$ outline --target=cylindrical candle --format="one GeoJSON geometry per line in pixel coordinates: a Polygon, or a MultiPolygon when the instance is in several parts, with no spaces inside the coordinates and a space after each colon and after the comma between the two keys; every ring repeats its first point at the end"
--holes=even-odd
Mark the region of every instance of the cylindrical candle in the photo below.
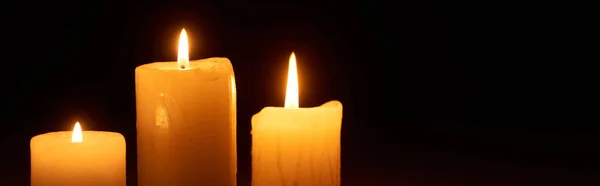
{"type": "MultiPolygon", "coordinates": [[[[235,83],[232,65],[227,58],[212,58],[187,62],[187,40],[180,40],[179,52],[179,60],[175,62],[158,62],[142,65],[135,69],[137,121],[138,184],[145,186],[198,185],[223,186],[236,186],[236,146],[235,83]]],[[[187,39],[183,30],[181,38],[187,39]]]]}
{"type": "Polygon", "coordinates": [[[70,131],[52,132],[35,136],[30,140],[31,156],[31,186],[126,186],[126,146],[124,137],[121,134],[113,132],[91,131],[82,131],[77,122],[74,132],[70,131]]]}
{"type": "Polygon", "coordinates": [[[288,75],[288,84],[285,107],[266,107],[252,117],[252,186],[259,186],[340,186],[340,137],[342,121],[342,104],[338,101],[330,101],[318,107],[310,108],[298,108],[298,94],[295,56],[292,53],[288,75]]]}

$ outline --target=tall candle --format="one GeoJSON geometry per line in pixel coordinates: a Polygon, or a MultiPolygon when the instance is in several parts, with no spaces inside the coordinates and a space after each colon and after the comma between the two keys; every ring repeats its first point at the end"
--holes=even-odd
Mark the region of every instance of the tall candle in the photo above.
{"type": "Polygon", "coordinates": [[[308,108],[299,108],[298,93],[298,85],[295,54],[292,53],[289,63],[288,80],[285,103],[285,107],[266,107],[252,117],[252,186],[259,186],[340,186],[340,136],[342,120],[342,104],[338,101],[330,101],[318,107],[308,108]]]}
{"type": "Polygon", "coordinates": [[[38,135],[32,138],[30,142],[31,158],[31,186],[126,186],[126,146],[124,137],[121,134],[113,132],[89,131],[82,131],[79,122],[77,122],[72,132],[68,131],[54,132],[38,135]]]}
{"type": "Polygon", "coordinates": [[[158,62],[142,65],[135,69],[137,120],[138,184],[145,186],[201,185],[220,186],[236,186],[236,117],[234,72],[230,61],[226,58],[211,58],[193,61],[188,61],[188,43],[185,29],[180,36],[178,62],[158,62]]]}

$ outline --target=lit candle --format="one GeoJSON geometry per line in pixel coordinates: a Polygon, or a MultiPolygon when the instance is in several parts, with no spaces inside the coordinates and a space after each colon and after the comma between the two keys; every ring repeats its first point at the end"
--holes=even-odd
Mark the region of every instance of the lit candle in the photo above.
{"type": "Polygon", "coordinates": [[[180,36],[177,62],[158,62],[142,65],[135,69],[137,120],[138,185],[147,186],[200,185],[223,186],[236,186],[236,125],[235,84],[233,68],[228,58],[211,58],[193,61],[188,61],[188,42],[186,33],[183,29],[180,36]]]}
{"type": "Polygon", "coordinates": [[[308,108],[299,108],[298,93],[298,82],[295,56],[292,52],[289,62],[285,107],[266,107],[252,117],[252,186],[285,186],[289,185],[300,186],[340,186],[340,136],[342,120],[342,104],[338,101],[330,101],[318,107],[308,108]]]}
{"type": "Polygon", "coordinates": [[[121,134],[113,132],[91,131],[82,131],[80,124],[77,121],[73,131],[68,131],[54,132],[38,135],[32,138],[30,142],[31,154],[31,186],[120,186],[126,186],[126,145],[124,137],[121,134]]]}

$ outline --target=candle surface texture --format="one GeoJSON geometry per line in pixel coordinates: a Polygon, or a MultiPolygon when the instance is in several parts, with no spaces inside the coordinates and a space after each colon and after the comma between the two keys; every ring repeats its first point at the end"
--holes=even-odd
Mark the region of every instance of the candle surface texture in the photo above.
{"type": "Polygon", "coordinates": [[[252,186],[340,186],[340,143],[342,120],[342,104],[338,101],[331,101],[317,107],[309,108],[300,108],[298,98],[298,81],[296,69],[296,59],[293,52],[290,59],[286,92],[285,107],[266,107],[252,117],[252,153],[252,186]]]}
{"type": "Polygon", "coordinates": [[[252,117],[252,186],[336,186],[340,185],[340,137],[342,113],[342,104],[337,101],[331,101],[321,106],[312,108],[289,109],[278,107],[267,107],[252,117]]]}
{"type": "Polygon", "coordinates": [[[52,132],[35,136],[30,140],[31,160],[31,186],[126,186],[126,146],[124,137],[120,133],[96,131],[84,131],[81,133],[82,141],[77,141],[74,139],[71,131],[63,131],[59,132],[52,132]]]}
{"type": "Polygon", "coordinates": [[[135,71],[136,91],[137,128],[138,185],[146,186],[171,186],[175,185],[184,186],[191,185],[230,186],[236,186],[236,131],[235,80],[232,66],[228,58],[209,58],[201,60],[191,61],[183,66],[175,62],[157,62],[138,66],[135,71]]]}

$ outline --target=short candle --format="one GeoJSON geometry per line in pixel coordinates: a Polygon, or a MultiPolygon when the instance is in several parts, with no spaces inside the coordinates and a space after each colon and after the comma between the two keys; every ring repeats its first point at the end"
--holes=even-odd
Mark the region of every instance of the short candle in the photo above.
{"type": "Polygon", "coordinates": [[[308,108],[300,108],[298,98],[298,82],[295,56],[292,52],[289,63],[285,104],[284,108],[278,107],[266,107],[252,117],[252,186],[285,186],[289,185],[300,186],[340,186],[340,137],[342,121],[342,104],[338,101],[330,101],[318,107],[308,108]]]}
{"type": "Polygon", "coordinates": [[[73,131],[52,132],[35,136],[30,140],[31,160],[31,186],[126,186],[126,146],[124,137],[120,133],[97,131],[82,131],[80,124],[77,121],[73,131]]]}

